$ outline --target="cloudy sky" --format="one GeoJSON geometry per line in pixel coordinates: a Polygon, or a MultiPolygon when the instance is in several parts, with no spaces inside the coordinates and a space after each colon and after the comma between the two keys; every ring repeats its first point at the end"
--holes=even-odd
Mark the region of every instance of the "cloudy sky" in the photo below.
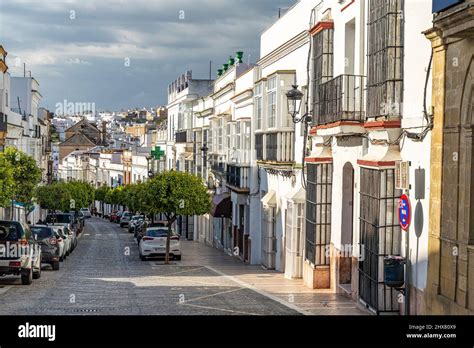
{"type": "Polygon", "coordinates": [[[245,51],[245,61],[250,53],[250,61],[255,62],[259,56],[259,39],[261,32],[278,17],[278,9],[290,7],[296,0],[71,0],[0,0],[0,42],[9,53],[7,60],[12,75],[23,75],[23,61],[26,67],[39,82],[43,98],[42,105],[54,110],[55,104],[62,101],[95,103],[97,110],[116,110],[160,105],[166,102],[167,85],[186,70],[193,70],[193,78],[207,78],[209,73],[209,60],[213,61],[212,74],[237,51],[245,51]]]}

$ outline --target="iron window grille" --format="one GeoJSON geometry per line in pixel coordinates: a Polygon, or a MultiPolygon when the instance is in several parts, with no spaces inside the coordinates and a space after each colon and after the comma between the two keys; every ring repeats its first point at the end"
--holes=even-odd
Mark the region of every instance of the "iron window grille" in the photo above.
{"type": "Polygon", "coordinates": [[[385,286],[384,279],[384,257],[391,255],[400,255],[401,249],[401,229],[398,222],[397,213],[399,199],[402,191],[395,189],[395,169],[382,170],[361,168],[360,207],[360,250],[359,273],[359,294],[361,299],[378,314],[385,312],[397,312],[399,308],[397,290],[385,286]]]}
{"type": "Polygon", "coordinates": [[[402,112],[401,107],[403,100],[403,86],[404,24],[403,14],[404,12],[404,0],[369,0],[368,46],[368,68],[367,91],[367,118],[384,117],[401,117],[402,112]]]}
{"type": "Polygon", "coordinates": [[[307,163],[307,186],[306,219],[306,228],[305,259],[317,266],[330,265],[330,256],[327,251],[331,240],[331,218],[332,196],[332,183],[333,167],[332,163],[316,164],[307,163]]]}
{"type": "Polygon", "coordinates": [[[319,112],[320,98],[319,91],[320,85],[333,78],[333,42],[334,30],[330,28],[328,29],[324,29],[313,37],[313,45],[312,60],[313,68],[312,81],[313,109],[314,123],[319,125],[319,120],[320,110],[319,112]]]}

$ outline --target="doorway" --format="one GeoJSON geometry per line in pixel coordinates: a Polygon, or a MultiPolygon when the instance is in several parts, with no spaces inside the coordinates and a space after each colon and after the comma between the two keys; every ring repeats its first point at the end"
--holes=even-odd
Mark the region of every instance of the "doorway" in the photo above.
{"type": "Polygon", "coordinates": [[[352,257],[353,241],[354,193],[354,169],[351,163],[347,162],[343,168],[342,195],[342,201],[341,236],[341,246],[339,262],[339,284],[345,289],[350,292],[352,292],[351,281],[352,283],[352,257]]]}

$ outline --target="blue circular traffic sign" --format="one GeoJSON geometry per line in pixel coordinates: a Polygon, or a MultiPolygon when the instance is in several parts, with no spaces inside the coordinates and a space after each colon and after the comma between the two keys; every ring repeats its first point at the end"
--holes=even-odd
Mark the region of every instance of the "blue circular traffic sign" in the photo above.
{"type": "Polygon", "coordinates": [[[410,225],[411,221],[411,209],[409,197],[406,195],[402,195],[400,199],[399,206],[399,219],[401,228],[405,231],[407,231],[410,225]]]}

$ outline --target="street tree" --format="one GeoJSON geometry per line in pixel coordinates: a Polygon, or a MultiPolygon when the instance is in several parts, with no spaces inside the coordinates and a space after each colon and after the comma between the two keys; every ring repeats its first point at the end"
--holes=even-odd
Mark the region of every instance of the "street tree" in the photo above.
{"type": "Polygon", "coordinates": [[[13,169],[9,161],[5,157],[4,153],[0,153],[0,207],[6,208],[10,205],[12,200],[14,196],[14,184],[13,169]]]}
{"type": "Polygon", "coordinates": [[[58,211],[68,211],[70,208],[70,203],[71,197],[70,190],[67,183],[58,182],[51,185],[45,186],[40,186],[36,188],[35,196],[38,203],[42,209],[46,209],[54,213],[58,211]]]}
{"type": "Polygon", "coordinates": [[[172,233],[172,226],[178,216],[199,216],[209,213],[211,206],[211,198],[201,178],[188,173],[183,172],[168,171],[159,174],[145,184],[146,186],[143,191],[145,203],[149,213],[154,214],[161,213],[166,217],[168,230],[166,245],[166,252],[165,263],[169,265],[170,244],[170,240],[172,233]]]}
{"type": "Polygon", "coordinates": [[[35,189],[41,180],[41,170],[34,159],[26,154],[12,147],[7,147],[4,152],[5,159],[11,165],[14,184],[13,192],[15,201],[17,201],[24,204],[25,208],[25,216],[26,220],[30,212],[30,209],[33,205],[33,201],[35,189]]]}
{"type": "Polygon", "coordinates": [[[101,186],[95,190],[95,200],[101,203],[101,213],[104,214],[104,205],[106,202],[106,196],[110,189],[107,185],[103,185],[101,186]]]}

